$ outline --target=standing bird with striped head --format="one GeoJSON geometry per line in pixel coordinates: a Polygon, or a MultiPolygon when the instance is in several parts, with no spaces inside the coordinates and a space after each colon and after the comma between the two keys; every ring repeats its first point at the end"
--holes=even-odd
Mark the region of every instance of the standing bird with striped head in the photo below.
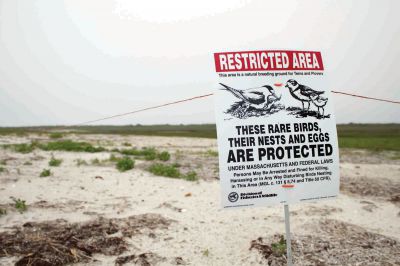
{"type": "Polygon", "coordinates": [[[318,112],[320,116],[321,115],[320,110],[321,107],[323,112],[322,117],[324,116],[324,108],[327,103],[328,99],[322,96],[321,95],[325,92],[323,91],[318,91],[314,90],[307,86],[300,84],[295,80],[293,79],[289,79],[291,80],[288,80],[285,86],[289,89],[291,96],[297,100],[301,101],[302,105],[302,110],[305,111],[305,110],[304,106],[306,102],[308,104],[307,108],[307,112],[308,111],[310,107],[310,103],[312,103],[318,108],[318,112]]]}

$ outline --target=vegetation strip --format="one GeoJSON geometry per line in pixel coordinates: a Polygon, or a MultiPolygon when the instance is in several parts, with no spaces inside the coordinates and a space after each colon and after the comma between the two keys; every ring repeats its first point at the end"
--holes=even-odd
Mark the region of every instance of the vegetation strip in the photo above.
{"type": "MultiPolygon", "coordinates": [[[[62,138],[69,134],[110,134],[133,135],[183,137],[216,138],[216,133],[215,124],[202,124],[200,125],[145,125],[111,126],[107,125],[101,126],[82,126],[66,127],[58,126],[36,127],[0,127],[0,135],[15,134],[18,136],[24,136],[29,133],[42,134],[49,134],[50,139],[62,138]],[[65,133],[58,133],[62,131],[65,133]]],[[[380,150],[387,150],[400,151],[400,124],[346,124],[337,126],[340,148],[355,148],[382,151],[380,150]]],[[[18,148],[19,152],[24,153],[28,153],[32,151],[34,147],[22,143],[18,148]]],[[[95,152],[92,148],[88,148],[88,151],[95,152]]]]}

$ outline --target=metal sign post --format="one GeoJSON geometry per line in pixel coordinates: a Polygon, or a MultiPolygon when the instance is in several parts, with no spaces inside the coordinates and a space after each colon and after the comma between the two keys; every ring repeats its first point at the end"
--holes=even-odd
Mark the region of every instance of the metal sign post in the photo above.
{"type": "Polygon", "coordinates": [[[288,204],[284,204],[285,221],[286,237],[287,256],[287,264],[288,266],[292,266],[292,255],[291,246],[290,227],[290,219],[289,206],[288,204]]]}

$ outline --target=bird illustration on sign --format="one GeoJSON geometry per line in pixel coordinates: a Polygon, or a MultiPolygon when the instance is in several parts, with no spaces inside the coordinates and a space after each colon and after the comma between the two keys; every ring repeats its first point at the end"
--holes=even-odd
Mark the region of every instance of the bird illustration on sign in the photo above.
{"type": "Polygon", "coordinates": [[[223,86],[223,90],[227,90],[240,100],[231,105],[231,107],[225,112],[235,117],[243,119],[254,116],[262,116],[269,115],[284,109],[284,106],[279,102],[281,99],[281,95],[277,96],[272,86],[268,85],[264,85],[260,87],[246,89],[244,90],[235,89],[231,87],[221,83],[219,85],[223,86]]]}
{"type": "MultiPolygon", "coordinates": [[[[251,117],[268,116],[283,110],[287,110],[289,115],[294,115],[298,118],[301,118],[311,116],[318,119],[329,118],[331,115],[325,115],[325,107],[329,99],[323,96],[324,91],[318,91],[299,83],[293,79],[289,79],[286,83],[285,87],[288,88],[290,95],[296,100],[301,101],[302,107],[298,107],[292,106],[285,108],[281,101],[282,95],[277,95],[274,89],[271,85],[265,85],[258,87],[240,90],[221,83],[222,89],[228,91],[239,100],[231,105],[230,107],[225,113],[237,118],[244,119],[251,117]],[[317,109],[317,111],[311,110],[311,105],[314,105],[317,109]]],[[[277,83],[273,85],[280,87],[282,83],[277,83]]]]}
{"type": "Polygon", "coordinates": [[[292,112],[288,114],[296,115],[297,117],[301,117],[314,116],[318,119],[325,118],[329,118],[331,115],[325,115],[325,107],[329,99],[321,95],[324,94],[324,91],[320,91],[314,90],[307,86],[300,84],[294,79],[289,79],[286,83],[285,87],[287,87],[292,97],[302,103],[302,109],[294,107],[288,107],[287,110],[292,112]],[[317,107],[317,112],[310,110],[311,103],[317,107]],[[308,107],[305,110],[305,105],[308,107]],[[321,108],[322,110],[322,115],[321,112],[321,108]]]}

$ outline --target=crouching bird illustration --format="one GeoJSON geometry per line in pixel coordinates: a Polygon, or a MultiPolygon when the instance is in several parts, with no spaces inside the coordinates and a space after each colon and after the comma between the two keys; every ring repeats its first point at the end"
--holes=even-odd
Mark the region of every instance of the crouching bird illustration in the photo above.
{"type": "Polygon", "coordinates": [[[235,89],[224,84],[220,83],[224,88],[226,90],[232,93],[236,97],[242,101],[244,108],[243,113],[246,113],[249,108],[253,108],[259,110],[268,110],[269,107],[271,107],[272,103],[281,99],[281,96],[277,96],[273,88],[269,85],[265,85],[257,88],[253,88],[242,90],[235,89]]]}
{"type": "Polygon", "coordinates": [[[293,98],[297,100],[301,101],[303,111],[305,110],[304,106],[306,102],[308,104],[307,109],[308,111],[310,107],[310,103],[312,103],[318,108],[318,112],[321,116],[320,109],[321,107],[323,112],[322,116],[324,116],[324,108],[327,103],[328,99],[322,96],[321,95],[325,92],[323,91],[318,91],[314,90],[307,86],[300,84],[295,80],[293,79],[289,79],[286,84],[285,87],[289,88],[289,91],[293,98]]]}

